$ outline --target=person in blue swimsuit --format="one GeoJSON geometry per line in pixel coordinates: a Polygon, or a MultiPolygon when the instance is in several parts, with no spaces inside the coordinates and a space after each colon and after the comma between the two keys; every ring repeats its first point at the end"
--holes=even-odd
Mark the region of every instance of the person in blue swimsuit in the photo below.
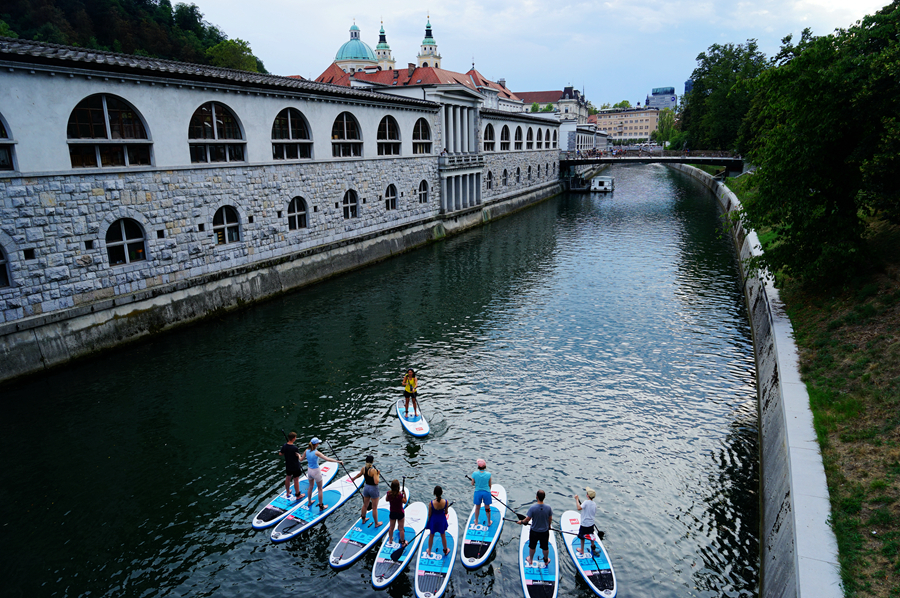
{"type": "Polygon", "coordinates": [[[309,481],[308,495],[309,497],[308,501],[311,506],[312,503],[314,483],[318,488],[319,502],[319,508],[323,509],[327,508],[323,501],[323,479],[319,464],[319,459],[328,462],[335,462],[343,465],[343,462],[323,455],[317,448],[321,441],[315,437],[310,440],[309,447],[305,453],[305,457],[308,464],[307,476],[309,481]]]}
{"type": "Polygon", "coordinates": [[[428,554],[431,559],[434,536],[439,533],[442,539],[444,556],[449,554],[449,550],[446,537],[446,530],[448,529],[447,514],[448,502],[442,498],[442,487],[437,485],[434,489],[435,500],[429,502],[429,511],[427,528],[430,532],[428,542],[428,554]]]}
{"type": "Polygon", "coordinates": [[[472,486],[475,486],[474,496],[475,514],[473,522],[478,523],[479,519],[481,506],[484,504],[487,523],[488,528],[492,525],[491,514],[492,494],[491,496],[492,477],[490,473],[486,471],[486,463],[484,459],[477,459],[477,470],[471,474],[472,486]]]}

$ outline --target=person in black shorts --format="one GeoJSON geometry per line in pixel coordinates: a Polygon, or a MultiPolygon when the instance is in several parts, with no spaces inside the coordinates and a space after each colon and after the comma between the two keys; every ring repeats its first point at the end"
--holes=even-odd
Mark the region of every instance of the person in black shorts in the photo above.
{"type": "Polygon", "coordinates": [[[399,544],[406,547],[405,532],[405,515],[404,506],[406,502],[406,495],[405,490],[401,490],[399,479],[393,479],[390,485],[390,490],[386,495],[385,499],[389,504],[390,508],[389,515],[390,523],[388,535],[389,542],[393,542],[393,535],[395,524],[399,532],[399,544]]]}
{"type": "Polygon", "coordinates": [[[405,404],[405,416],[408,417],[408,412],[410,400],[411,398],[412,400],[414,411],[414,415],[418,417],[417,388],[418,381],[414,371],[410,367],[405,375],[403,380],[405,404]]]}
{"type": "Polygon", "coordinates": [[[549,566],[550,562],[549,547],[549,534],[552,523],[552,509],[543,503],[545,496],[545,492],[539,489],[536,494],[536,503],[529,508],[525,518],[517,522],[520,526],[533,521],[530,531],[529,538],[529,555],[526,561],[527,565],[531,567],[536,549],[539,544],[544,556],[544,560],[545,566],[549,566]]]}
{"type": "Polygon", "coordinates": [[[288,433],[288,441],[280,450],[279,455],[284,456],[285,460],[286,475],[285,482],[285,492],[286,498],[290,498],[290,486],[291,480],[293,480],[295,493],[294,494],[294,500],[300,500],[304,496],[299,489],[299,479],[302,474],[302,470],[300,465],[301,457],[300,449],[294,445],[297,435],[295,432],[288,433]]]}

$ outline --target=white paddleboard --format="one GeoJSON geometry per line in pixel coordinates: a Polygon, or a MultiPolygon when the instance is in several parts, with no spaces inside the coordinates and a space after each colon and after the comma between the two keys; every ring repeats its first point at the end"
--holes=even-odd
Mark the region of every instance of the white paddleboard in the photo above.
{"type": "MultiPolygon", "coordinates": [[[[260,510],[254,518],[252,524],[253,529],[265,529],[275,525],[295,509],[301,505],[304,494],[308,488],[308,480],[305,474],[300,476],[301,495],[300,499],[282,492],[260,510]]],[[[323,478],[323,485],[329,484],[338,472],[338,464],[327,462],[320,467],[323,478]]]]}
{"type": "MultiPolygon", "coordinates": [[[[327,508],[320,510],[318,502],[318,491],[315,487],[312,496],[301,501],[300,505],[279,522],[271,534],[272,541],[278,543],[289,540],[323,520],[357,493],[357,482],[352,481],[349,476],[344,476],[323,489],[323,501],[327,508]]],[[[362,483],[361,478],[358,484],[362,483]]]]}
{"type": "Polygon", "coordinates": [[[428,542],[430,531],[426,529],[423,534],[421,544],[418,550],[418,554],[415,573],[415,593],[418,598],[438,598],[443,595],[449,582],[456,556],[459,531],[456,511],[450,506],[447,513],[448,528],[445,534],[447,541],[449,553],[444,554],[441,535],[437,534],[433,542],[432,553],[428,555],[428,542]]]}
{"type": "Polygon", "coordinates": [[[419,410],[416,416],[412,405],[410,404],[408,416],[404,407],[405,399],[399,399],[396,405],[396,410],[401,423],[406,431],[410,434],[417,437],[424,437],[428,435],[430,431],[430,427],[427,421],[419,410]]]}
{"type": "Polygon", "coordinates": [[[474,569],[481,566],[490,556],[500,536],[506,511],[507,496],[504,487],[494,483],[491,487],[491,493],[493,500],[490,506],[491,514],[491,527],[487,526],[486,506],[482,505],[480,511],[478,521],[474,521],[475,507],[473,507],[466,524],[460,546],[460,556],[462,564],[468,569],[474,569]]]}
{"type": "Polygon", "coordinates": [[[380,525],[375,528],[373,512],[370,510],[367,514],[367,521],[363,522],[361,517],[357,519],[351,527],[344,535],[332,551],[329,561],[331,567],[338,570],[348,567],[361,557],[386,534],[389,528],[389,506],[383,494],[379,500],[378,517],[380,525]]]}
{"type": "Polygon", "coordinates": [[[584,554],[579,554],[581,542],[577,535],[580,526],[581,514],[573,509],[563,513],[560,523],[562,532],[571,532],[562,534],[563,541],[579,573],[595,594],[604,598],[614,598],[617,594],[617,585],[613,569],[607,552],[601,541],[592,534],[586,535],[584,554]],[[591,539],[597,544],[598,551],[592,551],[591,539]]]}
{"type": "Polygon", "coordinates": [[[545,555],[539,545],[536,549],[532,566],[528,566],[526,560],[530,551],[529,546],[530,524],[522,526],[519,547],[519,561],[520,577],[526,598],[554,598],[558,595],[559,579],[559,555],[557,549],[555,533],[551,531],[549,535],[548,547],[550,559],[549,567],[544,564],[545,555]]]}
{"type": "Polygon", "coordinates": [[[408,543],[399,559],[395,562],[391,558],[392,553],[400,547],[399,536],[399,530],[395,529],[393,538],[385,537],[376,557],[375,564],[372,571],[372,583],[374,588],[379,589],[387,587],[405,568],[413,556],[417,556],[417,548],[422,539],[422,535],[418,535],[424,528],[427,521],[427,504],[420,502],[416,502],[409,505],[405,511],[405,539],[408,543]]]}

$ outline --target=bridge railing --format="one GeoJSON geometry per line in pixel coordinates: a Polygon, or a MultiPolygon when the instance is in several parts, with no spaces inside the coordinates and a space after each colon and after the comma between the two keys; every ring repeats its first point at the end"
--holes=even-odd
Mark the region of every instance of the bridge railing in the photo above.
{"type": "Polygon", "coordinates": [[[730,158],[738,157],[733,152],[713,150],[699,150],[677,151],[657,149],[620,149],[614,148],[608,151],[591,150],[578,152],[574,151],[560,151],[560,160],[573,160],[597,158],[618,158],[658,156],[678,158],[687,157],[730,158]]]}

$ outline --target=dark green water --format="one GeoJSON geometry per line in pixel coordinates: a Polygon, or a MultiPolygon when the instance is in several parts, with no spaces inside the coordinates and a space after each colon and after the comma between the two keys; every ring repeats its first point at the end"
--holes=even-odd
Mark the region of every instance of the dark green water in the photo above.
{"type": "MultiPolygon", "coordinates": [[[[733,250],[721,234],[715,201],[706,190],[679,174],[655,166],[619,166],[607,172],[617,179],[614,196],[565,195],[469,233],[271,302],[2,389],[0,501],[4,596],[251,596],[354,597],[376,595],[370,584],[371,554],[342,573],[329,569],[327,555],[358,514],[357,497],[299,539],[278,546],[250,527],[251,518],[282,482],[281,428],[328,439],[352,469],[370,452],[389,478],[406,476],[412,500],[429,500],[432,486],[441,483],[463,522],[472,506],[467,479],[478,457],[486,458],[496,483],[505,485],[511,506],[524,510],[540,487],[558,517],[588,485],[598,490],[598,516],[623,597],[755,596],[758,583],[758,462],[756,389],[751,341],[733,250]],[[432,435],[422,440],[405,435],[391,409],[406,367],[418,370],[424,411],[432,423],[432,435]]],[[[456,563],[447,596],[522,596],[517,567],[518,526],[507,524],[491,562],[473,573],[456,563]]],[[[591,596],[562,550],[560,596],[591,596]]],[[[392,597],[413,595],[409,569],[385,592],[392,597]]]]}

